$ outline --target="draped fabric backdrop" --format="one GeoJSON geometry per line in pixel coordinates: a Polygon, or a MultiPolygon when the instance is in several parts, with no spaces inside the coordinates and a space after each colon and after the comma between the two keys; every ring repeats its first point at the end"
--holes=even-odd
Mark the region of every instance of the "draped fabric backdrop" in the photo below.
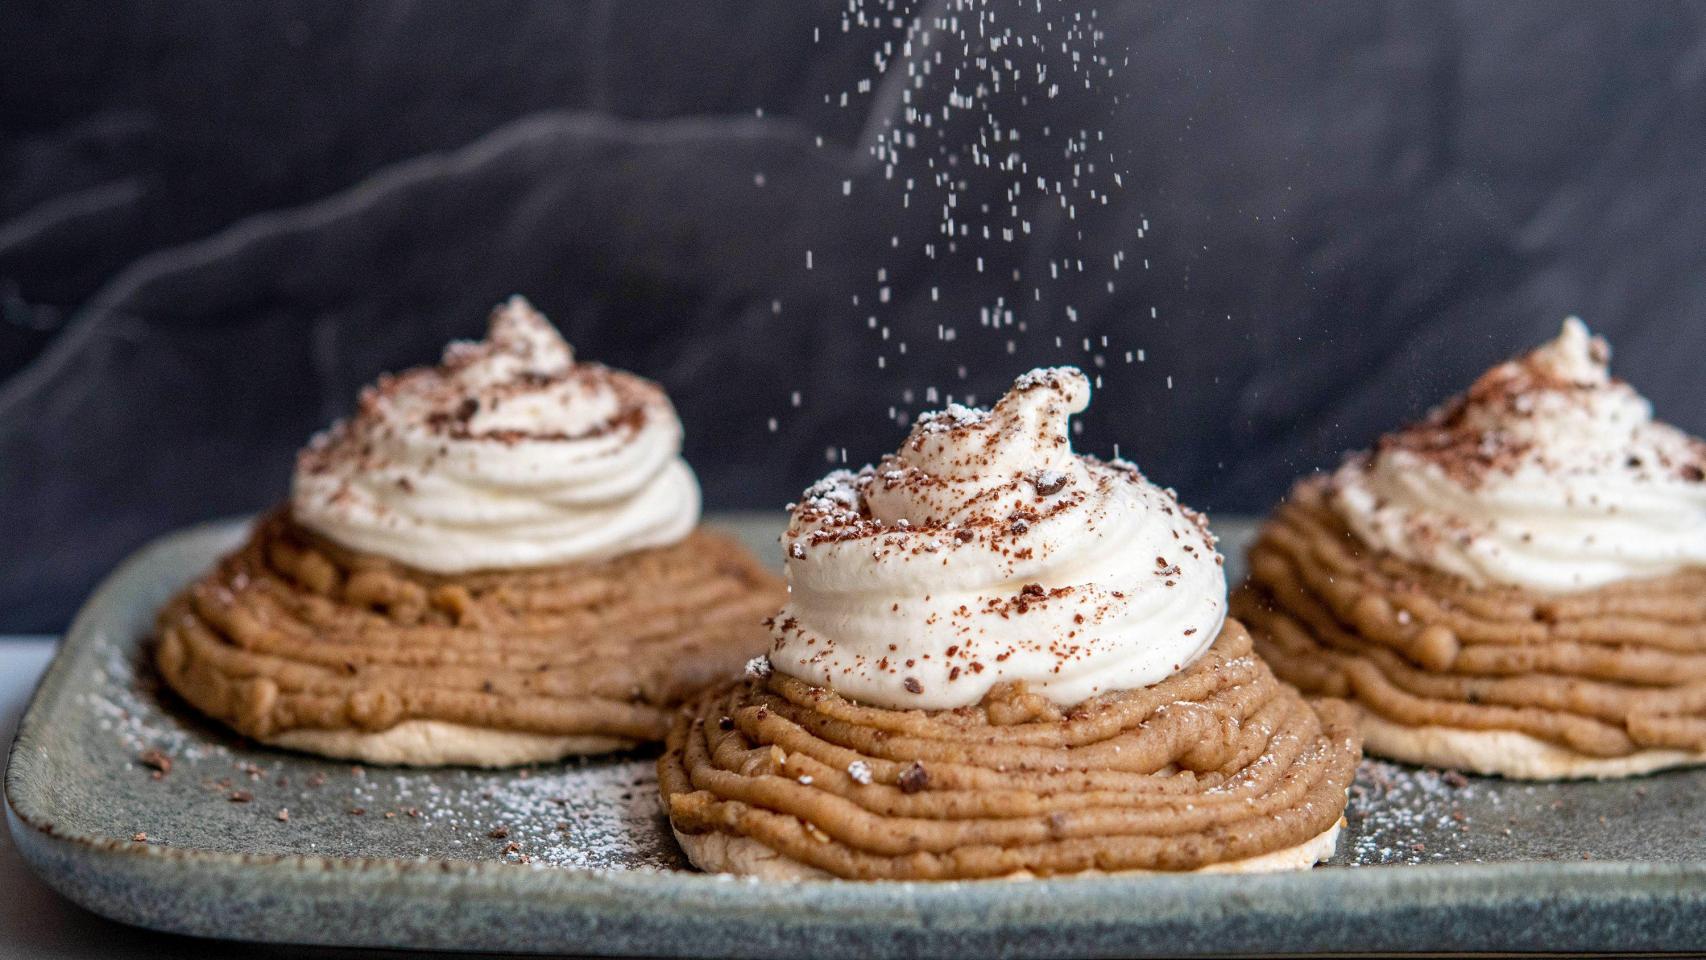
{"type": "MultiPolygon", "coordinates": [[[[1103,3],[1094,21],[1119,67],[1100,87],[1110,106],[1083,120],[1058,103],[1031,118],[1101,130],[1125,188],[1079,223],[1029,195],[1038,228],[1007,249],[1031,276],[1073,248],[1076,230],[1128,257],[1111,294],[1104,269],[1056,282],[1010,353],[976,322],[979,307],[1022,288],[959,259],[916,256],[933,220],[905,207],[868,146],[900,110],[892,97],[856,95],[883,44],[904,38],[900,20],[841,32],[842,1],[363,2],[102,1],[0,6],[0,631],[60,629],[95,580],[146,538],[194,521],[259,510],[285,495],[294,450],[380,372],[432,360],[448,338],[478,335],[492,303],[523,292],[561,325],[581,355],[658,378],[676,398],[709,508],[778,509],[845,452],[856,465],[894,448],[903,432],[887,412],[908,387],[993,398],[1013,375],[1038,363],[1086,362],[1081,340],[1116,344],[1081,436],[1086,450],[1121,453],[1208,510],[1262,511],[1302,472],[1327,465],[1578,314],[1614,341],[1617,366],[1673,423],[1706,432],[1706,189],[1706,11],[1686,3],[1103,3]],[[883,369],[866,318],[879,269],[892,289],[884,321],[911,349],[883,369]]],[[[1028,4],[987,0],[1013,18],[1028,4]]]]}

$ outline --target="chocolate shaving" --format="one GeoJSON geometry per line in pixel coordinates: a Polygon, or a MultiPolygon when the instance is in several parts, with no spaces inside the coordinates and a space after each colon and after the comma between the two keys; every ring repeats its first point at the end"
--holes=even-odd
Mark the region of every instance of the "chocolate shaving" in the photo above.
{"type": "Polygon", "coordinates": [[[173,758],[158,749],[150,749],[140,755],[139,762],[143,765],[150,768],[154,771],[154,779],[160,779],[171,772],[173,765],[173,758]]]}
{"type": "Polygon", "coordinates": [[[1037,495],[1041,497],[1051,496],[1061,491],[1069,481],[1068,475],[1054,471],[1046,471],[1036,475],[1032,479],[1037,495]]]}
{"type": "Polygon", "coordinates": [[[897,784],[903,793],[912,794],[922,791],[928,786],[930,778],[928,773],[921,761],[915,760],[901,771],[897,779],[897,784]]]}

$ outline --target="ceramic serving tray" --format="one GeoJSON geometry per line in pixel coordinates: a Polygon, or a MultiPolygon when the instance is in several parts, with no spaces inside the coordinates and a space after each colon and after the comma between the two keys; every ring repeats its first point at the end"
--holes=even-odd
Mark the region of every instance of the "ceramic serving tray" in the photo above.
{"type": "MultiPolygon", "coordinates": [[[[652,753],[499,772],[358,767],[258,747],[203,722],[158,689],[142,653],[156,607],[244,535],[236,522],[193,528],[148,546],[110,577],[79,614],[20,726],[5,779],[8,818],[19,849],[44,880],[76,902],[119,921],[184,934],[291,943],[652,956],[872,957],[934,955],[1049,956],[1434,950],[1680,950],[1706,946],[1706,772],[1677,772],[1610,784],[1520,784],[1365,762],[1335,859],[1311,872],[1257,876],[1155,876],[943,883],[757,882],[692,873],[670,839],[656,796],[652,753]]],[[[722,520],[774,562],[780,518],[722,520]]],[[[1250,524],[1219,521],[1234,568],[1250,524]]]]}

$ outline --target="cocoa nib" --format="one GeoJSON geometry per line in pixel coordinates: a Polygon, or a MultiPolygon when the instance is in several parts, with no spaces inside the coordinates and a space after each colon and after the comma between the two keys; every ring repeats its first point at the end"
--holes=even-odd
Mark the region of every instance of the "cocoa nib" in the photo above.
{"type": "Polygon", "coordinates": [[[915,677],[907,677],[903,682],[904,689],[913,694],[920,694],[924,691],[922,685],[915,677]]]}
{"type": "Polygon", "coordinates": [[[923,764],[916,760],[902,770],[897,780],[897,784],[903,793],[910,794],[916,793],[928,787],[930,777],[923,764]]]}

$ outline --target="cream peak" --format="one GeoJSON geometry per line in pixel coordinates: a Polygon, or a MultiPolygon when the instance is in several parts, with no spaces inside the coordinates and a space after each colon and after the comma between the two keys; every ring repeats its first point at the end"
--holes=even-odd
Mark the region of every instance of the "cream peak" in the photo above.
{"type": "Polygon", "coordinates": [[[495,308],[490,316],[487,337],[482,341],[457,341],[446,346],[442,362],[448,370],[455,371],[464,383],[475,388],[513,382],[527,377],[547,378],[565,375],[574,365],[573,350],[555,327],[523,297],[517,295],[495,308]]]}

